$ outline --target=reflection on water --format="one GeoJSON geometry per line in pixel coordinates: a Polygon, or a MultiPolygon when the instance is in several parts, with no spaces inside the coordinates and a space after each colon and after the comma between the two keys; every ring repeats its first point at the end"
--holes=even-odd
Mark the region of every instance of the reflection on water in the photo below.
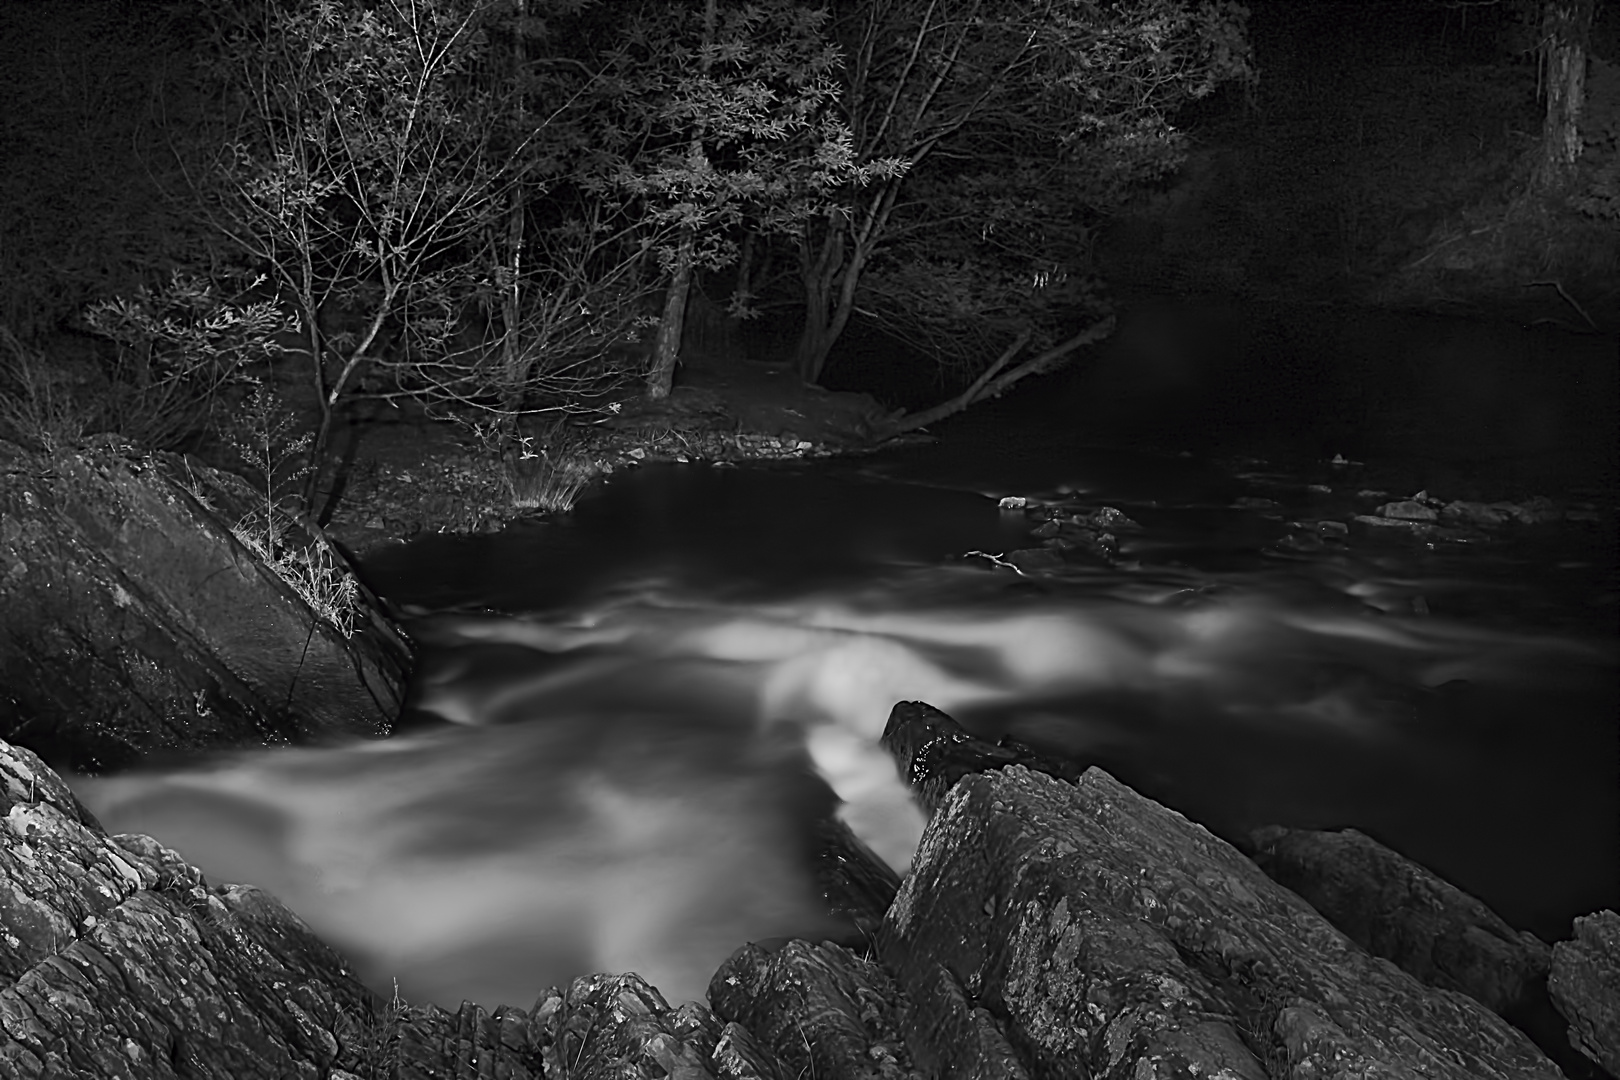
{"type": "MultiPolygon", "coordinates": [[[[385,744],[235,755],[164,775],[134,775],[83,784],[82,793],[112,830],[150,832],[219,878],[269,887],[356,960],[375,985],[452,1007],[462,998],[527,1005],[544,986],[588,970],[640,970],[675,999],[701,997],[708,975],[741,940],[840,933],[820,913],[806,863],[806,824],[830,804],[822,780],[843,800],[840,812],[896,865],[903,865],[922,826],[876,740],[896,700],[928,700],[987,736],[1013,735],[1106,766],[1128,782],[1228,836],[1264,824],[1355,825],[1432,866],[1495,905],[1512,923],[1557,936],[1570,918],[1620,895],[1617,869],[1614,663],[1609,643],[1384,613],[1369,603],[1422,585],[1412,579],[1355,578],[1340,564],[1259,565],[1238,572],[1189,569],[1185,564],[1096,570],[1065,582],[1034,583],[969,561],[938,566],[937,535],[895,543],[882,558],[822,551],[822,564],[844,566],[843,578],[792,589],[772,562],[768,590],[739,568],[733,594],[716,600],[710,577],[737,541],[734,527],[667,544],[670,567],[656,575],[624,536],[594,551],[587,525],[563,541],[513,537],[458,548],[480,577],[474,600],[520,613],[427,613],[412,624],[424,661],[411,700],[419,725],[385,744]],[[513,598],[553,588],[545,604],[491,595],[491,586],[508,575],[513,598]],[[538,585],[532,575],[573,576],[567,589],[538,585]],[[703,549],[687,577],[678,572],[694,541],[703,549]]],[[[981,543],[1003,525],[959,492],[940,492],[958,541],[981,543]]],[[[432,564],[444,549],[420,548],[390,572],[415,575],[440,604],[450,597],[432,564]]],[[[896,537],[912,526],[871,522],[870,532],[896,537]]],[[[795,480],[776,475],[777,492],[792,500],[795,480]]]]}

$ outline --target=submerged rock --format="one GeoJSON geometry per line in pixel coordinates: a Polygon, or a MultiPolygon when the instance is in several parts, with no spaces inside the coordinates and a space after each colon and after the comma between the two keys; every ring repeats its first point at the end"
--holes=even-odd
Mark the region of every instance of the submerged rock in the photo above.
{"type": "Polygon", "coordinates": [[[0,442],[0,735],[88,772],[118,767],[152,751],[189,750],[384,733],[397,714],[409,658],[407,647],[350,574],[341,554],[288,518],[278,517],[273,538],[264,530],[265,499],[238,478],[169,454],[142,456],[114,449],[42,457],[0,442]],[[242,542],[258,531],[260,551],[242,542]]]}

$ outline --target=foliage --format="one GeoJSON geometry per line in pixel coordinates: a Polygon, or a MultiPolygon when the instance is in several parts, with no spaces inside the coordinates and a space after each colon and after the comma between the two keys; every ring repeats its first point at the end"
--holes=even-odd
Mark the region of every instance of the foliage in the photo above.
{"type": "Polygon", "coordinates": [[[241,377],[243,365],[276,354],[275,335],[289,329],[288,321],[271,301],[233,302],[222,299],[211,283],[176,270],[162,289],[138,287],[132,296],[93,302],[81,316],[88,329],[114,344],[113,360],[106,364],[102,406],[107,426],[142,446],[154,449],[177,449],[209,424],[223,388],[241,377]]]}
{"type": "Polygon", "coordinates": [[[670,270],[675,258],[674,225],[696,232],[695,262],[713,270],[731,263],[738,254],[735,227],[748,217],[761,231],[790,234],[808,218],[834,210],[838,193],[898,169],[894,161],[855,162],[852,135],[840,115],[839,51],[826,35],[828,11],[787,0],[759,0],[719,7],[712,40],[704,43],[697,6],[644,5],[603,60],[603,80],[592,114],[608,120],[592,187],[600,194],[619,192],[642,204],[644,225],[655,237],[660,268],[670,270]]]}
{"type": "Polygon", "coordinates": [[[8,328],[0,325],[0,436],[53,456],[61,450],[78,447],[98,424],[98,412],[86,404],[81,379],[76,379],[69,368],[49,362],[41,351],[26,344],[8,328]]]}
{"type": "Polygon", "coordinates": [[[319,616],[347,637],[352,635],[361,604],[357,582],[345,563],[318,538],[303,544],[289,542],[290,533],[303,534],[294,516],[283,508],[286,487],[311,469],[304,459],[313,439],[308,431],[292,437],[298,421],[261,383],[254,388],[226,434],[227,442],[259,475],[264,497],[263,506],[243,516],[232,528],[232,534],[272,570],[319,616]]]}
{"type": "MultiPolygon", "coordinates": [[[[401,392],[465,403],[487,394],[509,407],[561,334],[592,334],[588,318],[605,276],[607,304],[616,307],[629,291],[624,272],[599,274],[609,223],[567,218],[548,222],[543,235],[575,260],[562,266],[562,310],[583,313],[558,332],[552,307],[551,336],[519,346],[512,340],[523,308],[507,309],[504,354],[491,357],[487,339],[478,331],[493,300],[520,288],[525,186],[542,190],[564,148],[547,141],[553,119],[572,105],[570,94],[534,112],[513,63],[504,63],[492,44],[499,36],[512,57],[523,57],[543,21],[508,18],[508,6],[488,0],[427,0],[409,5],[324,2],[288,7],[267,1],[246,6],[216,0],[213,71],[231,106],[231,126],[208,189],[214,223],[250,261],[265,268],[282,297],[297,308],[323,413],[312,450],[322,457],[332,407],[352,393],[388,347],[387,371],[401,392]],[[347,314],[351,327],[327,337],[322,319],[347,314]]],[[[591,381],[597,371],[570,367],[574,356],[548,373],[566,388],[591,381]]]]}
{"type": "Polygon", "coordinates": [[[892,166],[862,191],[846,186],[830,212],[806,217],[796,237],[808,313],[797,357],[802,376],[814,381],[859,297],[892,329],[909,322],[908,339],[929,338],[923,314],[956,313],[945,335],[953,337],[979,314],[1024,309],[1013,321],[1030,327],[1061,307],[1045,285],[1073,280],[1087,242],[1074,212],[1104,210],[1132,185],[1156,176],[1179,161],[1183,143],[1168,119],[1174,108],[1210,93],[1222,82],[1252,78],[1244,26],[1247,11],[1235,4],[1154,0],[1150,3],[1098,5],[1071,0],[1031,0],[993,5],[981,0],[882,0],[852,9],[836,31],[846,50],[844,103],[856,166],[885,160],[892,166]],[[942,267],[956,267],[937,290],[928,284],[942,267]],[[1042,230],[1040,222],[1059,223],[1054,235],[1042,230]],[[862,283],[869,265],[879,276],[862,283]],[[977,280],[984,297],[969,294],[977,280]]]}
{"type": "Polygon", "coordinates": [[[106,349],[72,349],[74,342],[58,341],[46,349],[29,346],[8,330],[0,330],[0,422],[11,437],[43,449],[81,445],[88,436],[115,432],[144,449],[180,449],[209,425],[225,388],[238,378],[243,364],[273,352],[273,336],[286,322],[269,302],[238,304],[222,300],[210,284],[177,272],[161,290],[138,287],[132,297],[100,301],[83,312],[86,327],[111,342],[106,349]]]}

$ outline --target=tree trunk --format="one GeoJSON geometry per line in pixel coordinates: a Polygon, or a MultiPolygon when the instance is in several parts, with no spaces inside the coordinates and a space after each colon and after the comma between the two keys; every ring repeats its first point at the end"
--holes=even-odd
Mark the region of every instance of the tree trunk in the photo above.
{"type": "MultiPolygon", "coordinates": [[[[683,228],[656,338],[651,368],[646,377],[647,396],[654,401],[669,397],[682,340],[686,308],[691,283],[695,237],[693,228],[688,226],[683,228]]],[[[700,68],[704,76],[708,75],[711,65],[709,50],[714,41],[717,16],[717,0],[706,0],[700,68]]],[[[693,161],[703,158],[703,130],[699,125],[693,136],[689,147],[693,161]]]]}
{"type": "Polygon", "coordinates": [[[1579,123],[1584,101],[1586,54],[1594,8],[1594,0],[1546,0],[1543,16],[1543,45],[1547,78],[1547,103],[1540,156],[1533,185],[1537,191],[1548,193],[1562,190],[1569,183],[1582,150],[1579,123]]]}
{"type": "Polygon", "coordinates": [[[1078,333],[1069,339],[1004,372],[1003,368],[1025,348],[1031,336],[1026,330],[963,392],[941,403],[917,413],[903,416],[892,422],[885,433],[889,437],[920,429],[964,410],[981,401],[995,398],[1025,377],[1051,370],[1069,354],[1082,347],[1100,341],[1112,332],[1116,321],[1110,316],[1078,333]]]}
{"type": "Polygon", "coordinates": [[[521,192],[514,190],[512,197],[512,206],[509,212],[506,259],[511,280],[501,292],[503,395],[503,407],[514,419],[521,410],[530,367],[527,354],[524,349],[519,327],[521,315],[520,279],[522,264],[524,210],[521,192]]]}
{"type": "Polygon", "coordinates": [[[654,348],[651,368],[646,377],[647,397],[653,400],[665,399],[671,392],[675,367],[678,361],[692,273],[691,258],[693,240],[689,229],[683,235],[667,290],[654,348]]]}

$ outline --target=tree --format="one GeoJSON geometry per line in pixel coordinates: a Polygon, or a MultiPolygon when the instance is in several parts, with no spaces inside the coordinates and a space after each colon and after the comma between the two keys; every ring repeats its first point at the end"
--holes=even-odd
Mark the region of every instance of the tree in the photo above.
{"type": "Polygon", "coordinates": [[[645,4],[602,65],[604,91],[591,111],[600,123],[599,146],[616,158],[616,187],[640,204],[645,233],[656,252],[665,283],[665,297],[647,389],[654,399],[669,393],[693,274],[723,268],[738,257],[737,229],[745,217],[770,234],[791,232],[809,215],[822,211],[834,191],[863,185],[893,165],[886,162],[854,163],[848,129],[838,118],[838,49],[826,36],[827,11],[788,0],[729,3],[707,0],[701,5],[645,4]]]}
{"type": "Polygon", "coordinates": [[[842,101],[856,167],[880,161],[892,164],[864,188],[845,187],[819,214],[806,216],[796,238],[806,317],[795,358],[801,378],[815,383],[867,284],[866,277],[887,251],[886,292],[905,295],[911,311],[945,267],[951,288],[933,290],[934,306],[958,312],[953,325],[971,325],[985,307],[1006,311],[1011,323],[1000,328],[1020,345],[998,361],[1003,371],[978,387],[980,396],[1011,384],[1005,377],[1044,370],[1104,331],[1097,313],[1091,329],[1050,341],[1031,363],[1013,363],[1018,351],[1051,333],[1030,317],[1034,308],[1063,309],[1049,294],[1050,286],[1072,282],[1073,250],[1054,260],[1048,244],[1008,245],[1010,219],[1065,221],[1072,213],[1048,214],[1061,202],[1102,204],[1135,181],[1161,174],[1179,162],[1184,144],[1168,118],[1183,103],[1210,94],[1224,81],[1253,77],[1241,6],[1221,0],[1195,4],[1177,0],[1100,4],[1071,0],[877,0],[843,7],[836,34],[846,53],[842,101]],[[996,248],[998,264],[979,276],[979,258],[996,248]],[[977,207],[950,195],[951,189],[988,199],[977,207]],[[1008,303],[1021,291],[1023,312],[1008,303]],[[983,293],[998,293],[988,304],[974,299],[983,293]]]}
{"type": "Polygon", "coordinates": [[[1540,153],[1533,184],[1539,191],[1554,192],[1567,188],[1582,152],[1581,116],[1585,99],[1587,51],[1594,11],[1594,0],[1545,0],[1542,15],[1541,53],[1545,69],[1546,109],[1540,153]]]}
{"type": "MultiPolygon", "coordinates": [[[[321,414],[311,454],[321,462],[335,408],[375,369],[394,381],[394,392],[484,409],[508,421],[538,384],[560,397],[602,381],[603,359],[633,313],[643,254],[613,210],[590,199],[592,176],[579,164],[589,140],[575,111],[591,78],[567,64],[530,63],[528,41],[547,33],[534,0],[517,7],[497,0],[419,0],[409,3],[326,0],[292,6],[263,1],[244,8],[223,2],[216,7],[215,70],[231,113],[226,152],[202,187],[213,224],[297,311],[321,414]],[[555,189],[555,202],[536,210],[537,198],[555,189]],[[350,320],[341,330],[333,326],[334,313],[350,320]]],[[[567,16],[585,6],[576,0],[551,0],[548,13],[567,16]]]]}

